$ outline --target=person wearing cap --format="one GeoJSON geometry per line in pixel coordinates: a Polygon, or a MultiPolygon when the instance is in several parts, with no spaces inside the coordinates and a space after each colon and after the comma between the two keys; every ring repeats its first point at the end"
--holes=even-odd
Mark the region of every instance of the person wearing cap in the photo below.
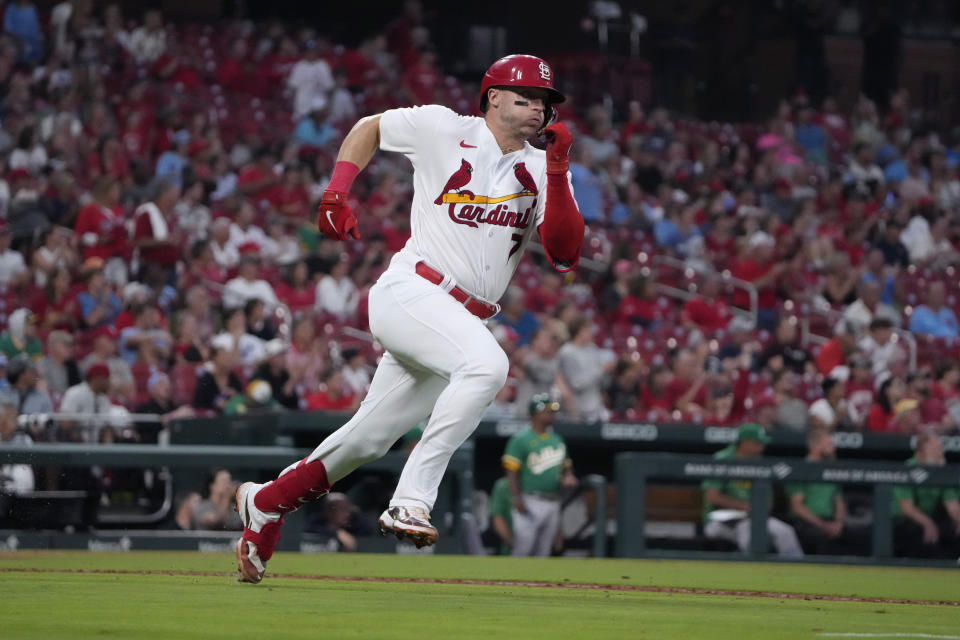
{"type": "MultiPolygon", "coordinates": [[[[28,446],[33,444],[33,439],[24,431],[19,429],[17,424],[18,404],[19,399],[16,393],[10,389],[2,389],[0,393],[0,451],[4,445],[13,446],[28,446]]],[[[0,466],[0,492],[17,494],[32,491],[35,487],[35,479],[32,467],[26,464],[5,464],[0,466]]],[[[0,517],[5,516],[4,512],[0,509],[0,517]]]]}
{"type": "Polygon", "coordinates": [[[512,436],[507,444],[502,458],[512,502],[513,556],[548,556],[557,540],[559,527],[561,490],[576,487],[576,481],[563,439],[551,429],[559,404],[547,394],[537,394],[529,402],[530,427],[512,436]]]}
{"type": "MultiPolygon", "coordinates": [[[[752,483],[746,480],[732,479],[707,479],[701,485],[704,492],[703,508],[704,534],[707,538],[721,539],[735,544],[743,552],[749,551],[751,523],[749,518],[752,483]],[[711,515],[716,510],[716,515],[711,515]]],[[[770,439],[763,427],[755,423],[747,423],[738,428],[736,442],[716,453],[713,458],[721,460],[760,458],[770,439]]],[[[798,558],[804,555],[794,528],[781,520],[768,515],[767,527],[771,542],[780,556],[790,558],[798,558]]]]}
{"type": "MultiPolygon", "coordinates": [[[[110,388],[110,369],[105,363],[96,363],[87,369],[84,381],[69,388],[63,396],[60,406],[60,413],[79,414],[108,415],[113,404],[108,395],[110,388]]],[[[96,421],[60,421],[60,427],[67,439],[86,442],[113,441],[113,430],[105,419],[96,421]]]]}
{"type": "Polygon", "coordinates": [[[111,395],[119,399],[134,398],[135,384],[131,367],[128,363],[117,355],[119,336],[118,330],[113,325],[103,325],[93,330],[93,351],[82,359],[79,366],[81,373],[85,375],[91,366],[98,363],[106,364],[110,370],[111,390],[111,395]]]}
{"type": "MultiPolygon", "coordinates": [[[[846,522],[847,508],[840,484],[809,482],[805,483],[791,483],[786,486],[786,493],[789,498],[792,521],[805,552],[819,554],[834,554],[839,553],[862,554],[869,549],[869,538],[866,531],[846,522]]],[[[817,463],[833,461],[836,457],[836,450],[831,434],[824,429],[811,429],[806,438],[808,452],[806,458],[808,462],[817,463]]]]}
{"type": "Polygon", "coordinates": [[[51,413],[54,409],[52,401],[48,393],[37,385],[40,380],[35,361],[25,353],[20,353],[9,360],[6,369],[6,376],[11,388],[17,393],[19,412],[23,414],[32,414],[51,413]]]}
{"type": "Polygon", "coordinates": [[[21,308],[11,313],[8,319],[8,329],[0,335],[0,351],[9,359],[20,353],[25,353],[34,359],[41,358],[43,351],[43,344],[36,334],[36,317],[29,309],[21,308]]]}
{"type": "MultiPolygon", "coordinates": [[[[897,556],[936,558],[956,558],[960,541],[960,491],[955,487],[915,485],[902,485],[893,487],[891,503],[891,515],[894,527],[894,551],[897,556]]],[[[906,461],[906,468],[913,470],[921,465],[942,466],[946,463],[940,438],[932,434],[925,434],[917,437],[915,455],[906,461]]]]}
{"type": "MultiPolygon", "coordinates": [[[[776,240],[769,234],[763,231],[756,231],[749,238],[746,249],[740,258],[733,261],[730,270],[732,277],[751,283],[758,291],[758,309],[757,324],[760,329],[773,329],[775,319],[774,312],[777,303],[776,284],[786,268],[786,263],[775,261],[776,240]]],[[[743,309],[750,309],[750,301],[747,292],[741,288],[734,291],[733,306],[743,309]]]]}
{"type": "Polygon", "coordinates": [[[81,379],[79,368],[73,357],[73,350],[74,340],[72,334],[62,331],[54,330],[47,337],[47,346],[46,355],[37,362],[38,373],[46,381],[48,391],[55,394],[63,394],[69,387],[79,383],[81,379]]]}

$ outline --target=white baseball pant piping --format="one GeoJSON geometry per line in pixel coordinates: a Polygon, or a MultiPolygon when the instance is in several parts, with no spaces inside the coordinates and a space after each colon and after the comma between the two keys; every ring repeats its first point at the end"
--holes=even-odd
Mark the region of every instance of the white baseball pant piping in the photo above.
{"type": "Polygon", "coordinates": [[[432,509],[437,491],[452,454],[478,426],[484,412],[506,381],[509,360],[483,322],[469,312],[443,289],[415,274],[411,268],[390,268],[370,290],[369,299],[370,330],[386,351],[375,373],[368,392],[356,414],[317,447],[307,460],[322,459],[331,483],[338,481],[363,463],[381,457],[407,431],[429,415],[431,416],[421,439],[406,462],[390,506],[413,506],[432,509]]]}

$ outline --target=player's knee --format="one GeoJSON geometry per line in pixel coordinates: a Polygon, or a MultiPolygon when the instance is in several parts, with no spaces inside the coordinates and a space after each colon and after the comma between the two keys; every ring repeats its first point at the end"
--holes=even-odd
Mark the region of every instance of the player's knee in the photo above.
{"type": "Polygon", "coordinates": [[[362,464],[378,459],[388,452],[393,443],[380,438],[363,438],[351,446],[351,457],[360,464],[362,464]]]}
{"type": "Polygon", "coordinates": [[[509,370],[509,361],[505,353],[500,349],[490,351],[482,356],[475,364],[473,368],[475,376],[480,379],[492,394],[496,394],[503,386],[506,382],[509,370]]]}

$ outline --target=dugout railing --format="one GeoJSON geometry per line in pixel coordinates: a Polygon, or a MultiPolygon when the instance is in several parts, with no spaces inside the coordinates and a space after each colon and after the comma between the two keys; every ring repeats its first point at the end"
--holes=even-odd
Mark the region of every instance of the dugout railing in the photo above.
{"type": "MultiPolygon", "coordinates": [[[[906,467],[902,464],[849,460],[815,463],[800,459],[716,459],[710,456],[628,452],[617,455],[614,472],[617,488],[617,533],[615,543],[615,555],[619,557],[711,557],[744,558],[741,553],[675,552],[648,548],[645,532],[647,516],[646,498],[648,487],[656,482],[683,481],[694,484],[710,479],[750,481],[750,549],[746,555],[752,559],[780,559],[769,552],[769,538],[766,524],[776,484],[822,482],[844,485],[870,485],[872,493],[872,555],[868,557],[854,556],[816,556],[816,561],[855,563],[894,563],[891,512],[892,489],[895,485],[960,487],[960,465],[906,467]]],[[[922,564],[954,565],[956,561],[942,562],[927,561],[922,564]]],[[[905,563],[916,564],[916,559],[903,559],[905,563]]]]}

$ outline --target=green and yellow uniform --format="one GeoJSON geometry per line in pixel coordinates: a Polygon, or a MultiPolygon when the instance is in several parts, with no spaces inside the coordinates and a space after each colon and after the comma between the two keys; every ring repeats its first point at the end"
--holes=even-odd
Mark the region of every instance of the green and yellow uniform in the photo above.
{"type": "Polygon", "coordinates": [[[538,435],[531,427],[512,436],[507,444],[502,460],[504,468],[518,472],[521,492],[558,497],[561,487],[561,478],[564,470],[570,466],[571,462],[567,457],[566,447],[562,437],[550,431],[538,435]]]}
{"type": "Polygon", "coordinates": [[[21,343],[13,338],[9,331],[5,331],[0,336],[0,353],[11,359],[20,353],[26,353],[34,360],[39,359],[43,354],[43,345],[40,339],[35,336],[29,338],[25,344],[21,343]]]}
{"type": "Polygon", "coordinates": [[[796,483],[786,485],[787,495],[791,497],[796,494],[803,494],[803,504],[815,515],[824,520],[833,520],[835,512],[835,497],[842,495],[839,485],[831,483],[796,483]]]}
{"type": "MultiPolygon", "coordinates": [[[[893,487],[892,494],[891,517],[903,516],[899,503],[903,499],[911,499],[916,507],[932,518],[936,513],[939,505],[952,500],[960,500],[960,492],[955,488],[939,486],[920,486],[901,485],[893,487]]],[[[906,466],[912,468],[920,464],[915,456],[906,461],[906,466]]]]}
{"type": "MultiPolygon", "coordinates": [[[[710,489],[716,489],[722,494],[738,500],[749,502],[752,482],[745,480],[706,479],[701,484],[701,489],[705,492],[710,489]]],[[[713,459],[728,459],[736,457],[736,445],[732,444],[714,454],[713,459]]],[[[702,517],[704,523],[708,522],[709,513],[716,508],[704,498],[702,517]]]]}
{"type": "MultiPolygon", "coordinates": [[[[503,518],[508,527],[512,532],[512,501],[510,493],[508,481],[505,477],[502,477],[495,482],[491,491],[489,507],[489,514],[491,519],[495,516],[499,516],[503,518]]],[[[502,543],[499,551],[500,555],[510,555],[511,551],[509,547],[502,543]]]]}

